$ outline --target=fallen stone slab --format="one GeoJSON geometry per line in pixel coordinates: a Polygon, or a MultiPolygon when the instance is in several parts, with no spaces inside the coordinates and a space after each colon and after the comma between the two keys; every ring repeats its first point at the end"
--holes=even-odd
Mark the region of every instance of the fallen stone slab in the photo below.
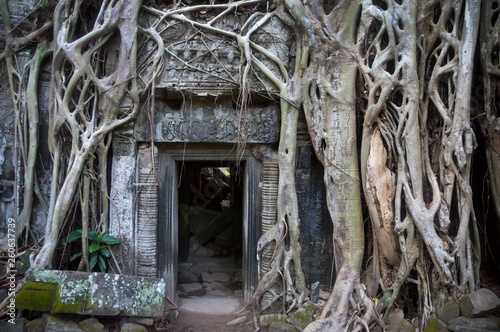
{"type": "Polygon", "coordinates": [[[194,273],[190,271],[184,270],[183,270],[179,272],[178,277],[178,282],[183,284],[186,283],[194,283],[199,282],[200,279],[199,276],[194,273]]]}
{"type": "Polygon", "coordinates": [[[198,291],[202,289],[203,288],[201,284],[199,283],[182,283],[184,284],[179,284],[179,286],[178,286],[180,290],[187,293],[192,292],[198,291]]]}
{"type": "Polygon", "coordinates": [[[490,314],[494,314],[500,311],[500,298],[494,293],[490,289],[482,288],[478,290],[469,294],[465,295],[460,299],[459,303],[461,315],[470,318],[478,317],[482,317],[486,316],[490,314]]]}
{"type": "Polygon", "coordinates": [[[467,318],[462,316],[457,318],[450,321],[448,325],[448,329],[454,332],[477,332],[496,331],[500,331],[500,327],[497,324],[495,320],[487,318],[467,318]]]}
{"type": "Polygon", "coordinates": [[[118,315],[148,317],[161,317],[163,312],[165,293],[165,284],[164,279],[100,273],[91,273],[70,271],[44,270],[35,269],[28,271],[22,290],[16,295],[16,306],[20,309],[57,313],[68,313],[97,316],[114,316],[118,315]]]}
{"type": "Polygon", "coordinates": [[[228,274],[223,272],[219,272],[211,273],[204,272],[201,274],[203,282],[225,282],[229,281],[229,276],[228,274]]]}

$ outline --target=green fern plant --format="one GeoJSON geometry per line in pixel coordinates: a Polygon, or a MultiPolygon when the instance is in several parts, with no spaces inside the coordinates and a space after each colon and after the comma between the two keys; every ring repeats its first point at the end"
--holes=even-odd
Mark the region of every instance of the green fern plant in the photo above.
{"type": "MultiPolygon", "coordinates": [[[[113,245],[121,243],[119,239],[115,237],[109,235],[109,229],[103,234],[98,235],[95,231],[89,229],[88,234],[89,246],[88,246],[90,262],[89,260],[90,268],[92,271],[97,264],[101,272],[106,272],[106,263],[105,258],[109,258],[111,254],[109,250],[108,245],[113,245]]],[[[69,243],[73,242],[82,238],[82,229],[71,232],[68,236],[67,242],[69,243]]],[[[71,257],[70,262],[82,256],[84,252],[78,252],[71,257]]]]}

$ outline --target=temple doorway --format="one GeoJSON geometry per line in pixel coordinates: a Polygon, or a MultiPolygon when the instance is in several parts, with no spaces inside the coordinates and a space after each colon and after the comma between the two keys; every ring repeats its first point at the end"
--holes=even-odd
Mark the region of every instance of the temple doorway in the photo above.
{"type": "Polygon", "coordinates": [[[190,162],[178,162],[179,179],[178,194],[178,287],[179,297],[200,296],[230,296],[243,297],[242,282],[243,215],[242,211],[243,183],[243,166],[237,167],[234,163],[215,161],[192,161],[190,162]]]}

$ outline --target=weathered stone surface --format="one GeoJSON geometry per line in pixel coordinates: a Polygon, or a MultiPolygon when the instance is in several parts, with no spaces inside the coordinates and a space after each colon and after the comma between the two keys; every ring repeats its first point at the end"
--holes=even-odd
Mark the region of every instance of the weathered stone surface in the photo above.
{"type": "Polygon", "coordinates": [[[45,315],[47,323],[46,322],[45,332],[83,332],[86,331],[79,327],[77,323],[76,322],[65,319],[51,315],[45,315]]]}
{"type": "Polygon", "coordinates": [[[438,318],[446,323],[460,316],[460,311],[458,303],[454,301],[450,301],[442,305],[438,310],[437,314],[438,318]]]}
{"type": "Polygon", "coordinates": [[[447,332],[449,331],[446,327],[444,323],[434,316],[431,316],[424,330],[424,332],[447,332]]]}
{"type": "MultiPolygon", "coordinates": [[[[120,266],[122,274],[133,274],[134,268],[134,260],[135,226],[135,209],[131,208],[134,204],[135,200],[135,190],[136,152],[137,148],[135,143],[132,138],[132,130],[125,129],[115,133],[113,139],[113,150],[110,197],[113,202],[113,207],[110,213],[110,235],[121,239],[120,250],[114,250],[115,257],[123,257],[123,262],[124,266],[120,266]]],[[[111,269],[115,268],[112,263],[111,269]]]]}
{"type": "Polygon", "coordinates": [[[235,290],[233,293],[234,296],[239,297],[243,297],[244,293],[243,295],[243,290],[241,289],[237,289],[239,290],[235,290]]]}
{"type": "Polygon", "coordinates": [[[411,323],[402,318],[396,320],[388,327],[387,331],[390,332],[414,332],[415,330],[411,323]]]}
{"type": "Polygon", "coordinates": [[[297,326],[304,328],[308,325],[313,321],[315,311],[315,307],[311,305],[312,306],[303,307],[299,309],[295,312],[290,315],[290,322],[294,323],[297,326]]]}
{"type": "Polygon", "coordinates": [[[143,317],[131,317],[128,319],[132,322],[133,322],[146,326],[153,326],[154,322],[155,321],[151,318],[143,317]]]}
{"type": "Polygon", "coordinates": [[[1,321],[0,324],[0,331],[7,332],[22,332],[26,331],[26,326],[27,322],[28,322],[26,318],[22,317],[15,320],[15,323],[13,324],[7,321],[1,321]]]}
{"type": "Polygon", "coordinates": [[[481,317],[485,316],[489,314],[493,314],[500,311],[500,298],[490,290],[485,288],[481,288],[481,289],[466,295],[461,298],[459,302],[461,315],[469,318],[474,317],[481,317]]]}
{"type": "Polygon", "coordinates": [[[147,328],[140,324],[128,322],[130,323],[127,323],[123,324],[120,330],[122,332],[146,332],[148,331],[147,328]]]}
{"type": "Polygon", "coordinates": [[[320,288],[319,293],[319,298],[323,300],[328,300],[330,296],[330,293],[322,290],[320,288]]]}
{"type": "Polygon", "coordinates": [[[16,301],[18,308],[56,313],[70,313],[90,315],[102,315],[111,316],[120,315],[150,317],[160,317],[163,313],[165,290],[165,283],[163,279],[96,273],[89,273],[69,271],[54,271],[33,269],[29,271],[23,289],[17,294],[16,301]]]}
{"type": "Polygon", "coordinates": [[[225,282],[229,281],[229,275],[226,273],[220,272],[210,273],[204,272],[201,274],[203,282],[225,282]]]}
{"type": "Polygon", "coordinates": [[[179,289],[182,291],[187,293],[201,290],[203,288],[201,284],[199,283],[188,283],[186,284],[179,284],[179,289]]]}
{"type": "Polygon", "coordinates": [[[196,253],[196,255],[203,257],[210,257],[214,255],[215,255],[215,250],[210,248],[204,247],[206,246],[202,246],[198,248],[195,253],[196,253]]]}
{"type": "MultiPolygon", "coordinates": [[[[226,94],[235,93],[241,75],[240,50],[235,43],[220,35],[205,31],[204,35],[196,34],[193,27],[189,24],[169,24],[169,29],[164,29],[162,34],[167,52],[165,52],[165,68],[159,76],[157,88],[170,93],[181,91],[184,95],[191,94],[201,96],[226,94]],[[186,43],[179,43],[176,41],[186,39],[186,43]]],[[[291,31],[276,17],[270,20],[253,34],[254,41],[272,52],[288,67],[290,50],[293,44],[291,31]]],[[[215,21],[213,26],[217,28],[231,31],[243,26],[245,21],[249,17],[244,14],[232,15],[225,15],[224,19],[215,21]]],[[[252,88],[266,93],[277,90],[264,76],[260,75],[267,84],[263,85],[255,77],[252,81],[252,88]]],[[[267,59],[262,59],[263,63],[272,69],[275,74],[282,79],[281,73],[275,64],[267,59]]],[[[146,56],[145,52],[149,51],[150,47],[144,47],[138,58],[146,56]]]]}
{"type": "Polygon", "coordinates": [[[392,308],[388,314],[387,313],[387,317],[385,321],[387,325],[390,325],[400,319],[404,319],[404,313],[401,309],[397,308],[392,308]]]}
{"type": "Polygon", "coordinates": [[[191,283],[195,283],[200,281],[200,277],[194,273],[190,271],[185,270],[181,270],[178,274],[178,281],[180,284],[191,283]]]}
{"type": "Polygon", "coordinates": [[[87,319],[82,321],[78,324],[79,327],[85,331],[97,332],[104,331],[104,325],[100,323],[97,319],[92,317],[92,318],[87,319]]]}
{"type": "Polygon", "coordinates": [[[473,318],[459,317],[452,320],[448,325],[448,329],[455,332],[477,332],[496,331],[500,331],[500,328],[494,320],[487,318],[473,318]]]}
{"type": "Polygon", "coordinates": [[[268,332],[298,332],[298,330],[292,325],[288,323],[280,321],[273,321],[270,325],[268,329],[268,332]]]}
{"type": "MultiPolygon", "coordinates": [[[[238,131],[240,118],[230,99],[223,99],[215,103],[204,100],[193,100],[188,109],[175,109],[169,102],[157,100],[155,105],[157,106],[156,113],[154,138],[155,142],[213,142],[235,143],[239,140],[238,131]]],[[[247,143],[276,143],[279,139],[279,108],[273,104],[267,105],[249,106],[246,111],[245,119],[246,123],[244,136],[247,143]]],[[[151,139],[149,120],[146,113],[140,114],[136,122],[134,136],[139,141],[146,141],[151,139]]]]}
{"type": "Polygon", "coordinates": [[[287,316],[283,314],[268,314],[264,315],[261,315],[260,318],[260,324],[263,326],[270,326],[272,322],[276,321],[285,322],[287,321],[287,316]]]}

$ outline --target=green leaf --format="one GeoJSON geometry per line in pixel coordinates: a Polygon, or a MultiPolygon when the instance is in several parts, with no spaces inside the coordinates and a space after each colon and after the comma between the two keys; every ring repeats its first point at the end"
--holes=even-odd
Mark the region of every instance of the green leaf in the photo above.
{"type": "Polygon", "coordinates": [[[99,251],[100,254],[105,257],[110,257],[110,252],[105,246],[101,246],[100,250],[99,251]]]}
{"type": "Polygon", "coordinates": [[[95,231],[92,230],[88,232],[88,239],[91,240],[96,241],[97,239],[97,235],[95,231]]]}
{"type": "Polygon", "coordinates": [[[90,256],[90,270],[94,270],[93,269],[97,263],[99,255],[98,256],[98,252],[93,252],[90,256]]]}
{"type": "Polygon", "coordinates": [[[98,265],[99,263],[99,267],[101,271],[102,272],[106,272],[106,264],[103,257],[101,256],[97,257],[99,258],[98,265]]]}
{"type": "Polygon", "coordinates": [[[68,235],[67,242],[70,243],[76,240],[81,238],[82,236],[82,230],[80,229],[72,232],[68,235]]]}
{"type": "Polygon", "coordinates": [[[98,244],[93,244],[89,246],[89,252],[92,253],[99,250],[100,249],[100,245],[98,244]]]}
{"type": "Polygon", "coordinates": [[[106,234],[102,237],[101,241],[102,243],[111,244],[119,244],[121,243],[120,239],[117,238],[106,234]]]}
{"type": "Polygon", "coordinates": [[[71,262],[77,258],[82,256],[82,252],[80,252],[75,254],[70,258],[70,262],[71,262]]]}

